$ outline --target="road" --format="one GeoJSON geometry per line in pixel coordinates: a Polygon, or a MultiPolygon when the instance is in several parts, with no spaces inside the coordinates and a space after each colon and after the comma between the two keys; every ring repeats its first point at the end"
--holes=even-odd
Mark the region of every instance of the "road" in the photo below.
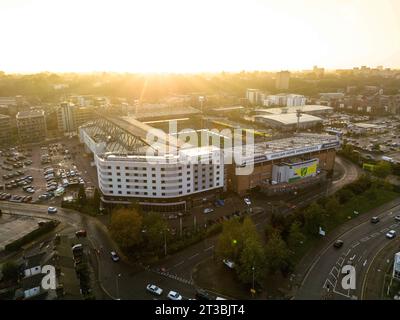
{"type": "MultiPolygon", "coordinates": [[[[169,290],[175,290],[181,293],[184,297],[193,298],[195,293],[195,288],[191,282],[183,279],[161,274],[152,269],[147,270],[127,263],[122,259],[118,262],[113,262],[110,256],[110,252],[116,250],[116,246],[108,234],[106,229],[99,221],[92,217],[81,214],[73,210],[58,208],[58,213],[51,215],[47,214],[47,206],[31,204],[1,202],[0,207],[5,212],[35,217],[47,218],[51,217],[60,221],[66,226],[61,233],[69,233],[83,228],[87,230],[89,240],[95,249],[99,249],[100,253],[96,258],[98,262],[96,268],[98,271],[98,281],[105,293],[105,298],[114,299],[151,299],[155,297],[145,291],[146,284],[152,283],[156,284],[164,289],[164,299],[169,290]]],[[[90,254],[94,254],[95,250],[91,250],[90,254]]]]}
{"type": "Polygon", "coordinates": [[[384,211],[379,214],[380,222],[374,224],[367,220],[348,230],[339,237],[344,243],[343,247],[339,249],[333,247],[333,241],[328,244],[320,253],[303,280],[301,287],[297,290],[296,299],[303,300],[334,299],[361,299],[363,288],[365,284],[364,278],[374,258],[379,252],[383,248],[391,241],[385,237],[386,232],[394,228],[399,234],[400,228],[400,223],[394,220],[394,216],[400,214],[400,204],[394,207],[384,211]],[[350,265],[354,265],[356,272],[356,288],[344,290],[342,286],[343,275],[341,271],[344,265],[350,265]]]}
{"type": "MultiPolygon", "coordinates": [[[[88,238],[93,247],[101,252],[92,258],[98,262],[96,267],[98,275],[98,281],[105,294],[104,298],[119,299],[151,299],[155,297],[145,291],[146,284],[153,283],[164,289],[163,299],[170,289],[180,292],[184,297],[190,298],[194,296],[196,288],[191,278],[192,272],[196,265],[208,258],[213,256],[217,237],[210,238],[168,257],[158,264],[154,265],[150,268],[142,268],[136,265],[128,264],[126,258],[116,263],[111,260],[109,252],[116,250],[117,247],[109,235],[104,225],[96,219],[73,210],[59,208],[58,213],[51,216],[66,224],[63,232],[67,233],[83,228],[88,231],[88,238]],[[166,270],[161,272],[160,269],[166,270]]],[[[0,202],[0,208],[15,213],[45,218],[49,218],[47,211],[47,206],[31,204],[0,202]]],[[[254,200],[253,212],[259,212],[252,216],[258,230],[262,231],[268,220],[268,216],[273,208],[264,201],[254,200]]],[[[359,173],[353,164],[341,159],[337,159],[345,169],[345,173],[332,188],[339,188],[348,183],[353,181],[358,177],[359,173]]],[[[319,195],[313,193],[304,195],[293,201],[298,206],[319,195]]],[[[291,208],[274,208],[275,212],[279,211],[284,214],[289,213],[291,208]]],[[[90,254],[95,255],[95,250],[91,250],[90,254]]]]}

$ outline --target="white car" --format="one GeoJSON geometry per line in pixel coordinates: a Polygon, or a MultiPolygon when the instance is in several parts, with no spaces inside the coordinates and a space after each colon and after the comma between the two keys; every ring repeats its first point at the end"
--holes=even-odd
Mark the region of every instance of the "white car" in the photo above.
{"type": "Polygon", "coordinates": [[[147,285],[146,289],[153,294],[155,294],[159,296],[161,296],[161,295],[163,291],[162,289],[155,285],[151,284],[147,285]]]}
{"type": "Polygon", "coordinates": [[[249,198],[244,198],[244,201],[246,205],[251,205],[251,202],[249,198]]]}
{"type": "Polygon", "coordinates": [[[53,214],[57,213],[57,208],[55,207],[48,207],[48,212],[49,214],[53,214]]]}
{"type": "Polygon", "coordinates": [[[228,259],[224,259],[223,262],[225,265],[231,269],[234,269],[235,267],[235,263],[232,261],[228,259]]]}
{"type": "Polygon", "coordinates": [[[214,212],[214,209],[210,208],[206,208],[203,210],[204,214],[206,214],[214,212]]]}
{"type": "Polygon", "coordinates": [[[177,292],[173,291],[170,291],[167,296],[169,298],[167,299],[174,300],[182,300],[182,296],[177,292]]]}
{"type": "Polygon", "coordinates": [[[398,216],[395,216],[395,221],[400,222],[400,215],[396,215],[398,216]]]}
{"type": "Polygon", "coordinates": [[[396,231],[394,230],[390,230],[390,231],[386,233],[386,238],[391,239],[393,239],[396,235],[396,231]]]}
{"type": "Polygon", "coordinates": [[[111,251],[111,258],[114,262],[118,262],[120,259],[120,258],[116,252],[115,251],[111,251]]]}

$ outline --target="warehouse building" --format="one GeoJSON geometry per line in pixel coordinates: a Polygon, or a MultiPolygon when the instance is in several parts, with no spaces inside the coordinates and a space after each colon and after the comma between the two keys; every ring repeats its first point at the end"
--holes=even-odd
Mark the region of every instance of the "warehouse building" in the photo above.
{"type": "Polygon", "coordinates": [[[256,122],[264,124],[268,127],[278,129],[282,131],[293,131],[297,129],[308,129],[314,127],[318,125],[322,125],[323,120],[321,118],[307,114],[301,114],[299,119],[296,113],[282,113],[284,114],[262,115],[256,115],[254,118],[256,122]]]}

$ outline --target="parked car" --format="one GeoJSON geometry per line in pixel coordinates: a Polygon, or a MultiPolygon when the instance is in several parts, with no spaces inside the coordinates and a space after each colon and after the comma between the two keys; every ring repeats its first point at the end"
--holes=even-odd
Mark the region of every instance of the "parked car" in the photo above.
{"type": "Polygon", "coordinates": [[[203,211],[204,214],[206,214],[214,212],[214,209],[210,208],[205,208],[203,211]]]}
{"type": "Polygon", "coordinates": [[[246,205],[251,205],[251,203],[250,199],[246,197],[245,199],[244,197],[244,201],[246,205]]]}
{"type": "Polygon", "coordinates": [[[116,252],[115,251],[111,251],[111,258],[114,262],[118,262],[120,259],[120,258],[116,252]]]}
{"type": "Polygon", "coordinates": [[[161,295],[163,291],[162,289],[157,286],[152,284],[148,284],[146,288],[149,292],[156,295],[161,296],[161,295]]]}
{"type": "Polygon", "coordinates": [[[48,212],[49,214],[53,214],[57,213],[57,208],[55,207],[48,207],[48,212]]]}
{"type": "Polygon", "coordinates": [[[333,246],[336,248],[340,248],[342,247],[344,243],[343,241],[339,239],[340,240],[337,240],[335,241],[333,246]]]}
{"type": "Polygon", "coordinates": [[[394,230],[390,230],[390,231],[386,233],[386,238],[391,239],[395,238],[396,234],[396,231],[394,230]]]}
{"type": "Polygon", "coordinates": [[[398,216],[395,216],[394,220],[395,218],[395,221],[400,222],[400,215],[396,215],[398,216]]]}
{"type": "Polygon", "coordinates": [[[235,268],[235,263],[232,261],[228,259],[224,259],[223,262],[228,268],[233,269],[235,268]]]}
{"type": "Polygon", "coordinates": [[[169,298],[167,299],[174,300],[182,300],[182,296],[177,292],[173,291],[170,291],[167,296],[169,298]]]}

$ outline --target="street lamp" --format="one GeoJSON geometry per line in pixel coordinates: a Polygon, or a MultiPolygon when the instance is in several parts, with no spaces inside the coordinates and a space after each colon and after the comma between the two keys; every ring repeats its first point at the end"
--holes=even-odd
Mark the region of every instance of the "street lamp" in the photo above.
{"type": "Polygon", "coordinates": [[[252,269],[252,273],[253,271],[252,278],[252,289],[255,290],[254,288],[255,276],[255,268],[253,264],[252,269]]]}
{"type": "Polygon", "coordinates": [[[116,277],[116,286],[117,296],[116,300],[122,300],[120,299],[119,288],[119,279],[121,276],[121,274],[118,274],[116,277]]]}

